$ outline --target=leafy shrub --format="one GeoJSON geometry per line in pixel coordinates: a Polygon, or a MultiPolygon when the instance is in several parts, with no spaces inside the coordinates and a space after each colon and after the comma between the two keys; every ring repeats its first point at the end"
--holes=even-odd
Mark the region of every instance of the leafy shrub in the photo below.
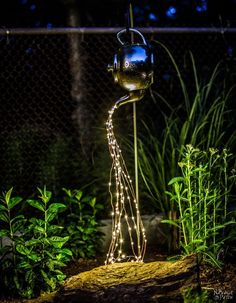
{"type": "Polygon", "coordinates": [[[210,293],[206,290],[202,290],[200,293],[195,290],[191,289],[184,289],[182,296],[183,294],[184,303],[213,303],[216,301],[212,299],[211,298],[210,293]]]}
{"type": "Polygon", "coordinates": [[[221,153],[218,150],[211,148],[207,151],[202,151],[190,145],[184,147],[182,159],[179,163],[182,172],[181,176],[175,177],[170,180],[169,184],[173,190],[165,192],[170,196],[170,202],[174,204],[173,208],[177,207],[179,217],[175,220],[163,220],[162,222],[172,224],[178,227],[180,244],[185,254],[197,253],[203,255],[204,260],[219,267],[221,262],[219,257],[224,247],[224,243],[226,239],[226,226],[235,225],[235,220],[231,218],[232,214],[229,211],[229,206],[230,190],[236,176],[230,172],[228,167],[230,156],[225,148],[221,153]]]}
{"type": "Polygon", "coordinates": [[[0,214],[0,220],[4,222],[5,228],[0,230],[0,235],[8,238],[9,244],[2,247],[1,256],[2,282],[10,292],[17,293],[24,297],[30,298],[37,295],[42,291],[51,291],[55,289],[60,282],[64,280],[65,276],[61,270],[71,258],[72,254],[71,250],[63,247],[68,240],[70,236],[64,237],[59,236],[63,227],[52,223],[53,219],[57,216],[59,210],[65,208],[65,205],[61,203],[50,203],[51,193],[44,188],[43,190],[39,189],[40,195],[38,200],[29,200],[27,201],[31,206],[40,211],[40,218],[31,218],[27,220],[24,215],[19,215],[12,217],[11,212],[14,207],[23,200],[19,197],[11,197],[12,191],[12,187],[3,197],[1,201],[0,214]]]}
{"type": "Polygon", "coordinates": [[[83,197],[82,191],[78,190],[70,190],[64,189],[66,195],[65,200],[67,208],[64,218],[64,226],[66,226],[65,234],[69,234],[69,241],[68,243],[73,254],[74,258],[85,257],[93,257],[98,250],[100,243],[101,237],[101,233],[97,229],[98,225],[97,216],[102,209],[103,209],[103,205],[97,203],[96,198],[88,196],[83,197]]]}
{"type": "Polygon", "coordinates": [[[24,241],[22,237],[24,233],[26,220],[22,214],[14,216],[13,211],[17,204],[22,203],[22,198],[17,196],[15,197],[11,197],[13,187],[8,192],[4,193],[2,198],[0,200],[0,236],[1,240],[0,255],[0,273],[1,271],[0,280],[1,288],[6,291],[16,293],[16,289],[18,288],[18,278],[19,272],[17,268],[19,261],[19,255],[16,249],[16,245],[23,245],[24,241]]]}
{"type": "Polygon", "coordinates": [[[82,197],[82,192],[78,190],[66,190],[65,204],[52,201],[52,193],[45,188],[39,190],[39,195],[37,199],[29,199],[25,201],[33,208],[35,216],[29,218],[25,215],[21,213],[14,216],[16,206],[21,203],[25,202],[20,196],[12,197],[12,187],[8,192],[4,193],[0,203],[0,236],[3,242],[0,248],[0,268],[1,272],[0,281],[1,288],[5,294],[18,295],[28,298],[36,297],[41,292],[49,292],[54,290],[66,277],[62,270],[72,258],[83,257],[90,257],[94,256],[100,239],[100,235],[97,230],[97,213],[102,209],[102,205],[98,204],[95,198],[87,197],[82,197]]]}

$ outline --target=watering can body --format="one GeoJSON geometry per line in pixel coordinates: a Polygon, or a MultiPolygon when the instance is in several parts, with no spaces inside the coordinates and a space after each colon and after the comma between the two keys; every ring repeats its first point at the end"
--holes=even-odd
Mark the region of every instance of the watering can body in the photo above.
{"type": "Polygon", "coordinates": [[[108,66],[109,70],[113,72],[114,81],[118,83],[122,88],[129,91],[144,90],[148,88],[153,82],[153,69],[154,61],[152,49],[147,45],[145,40],[143,36],[141,35],[143,39],[142,43],[137,43],[125,44],[119,39],[122,45],[119,49],[117,53],[114,57],[113,65],[108,66]]]}

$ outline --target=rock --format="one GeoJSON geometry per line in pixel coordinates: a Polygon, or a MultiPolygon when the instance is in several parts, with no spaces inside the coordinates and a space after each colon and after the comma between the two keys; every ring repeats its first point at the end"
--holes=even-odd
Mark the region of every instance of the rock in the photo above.
{"type": "MultiPolygon", "coordinates": [[[[142,220],[144,227],[146,231],[146,236],[148,240],[147,245],[148,245],[148,249],[155,248],[159,249],[167,246],[166,225],[161,223],[161,221],[163,218],[161,214],[157,214],[155,215],[144,215],[142,216],[142,220]]],[[[111,240],[112,220],[110,219],[104,219],[100,221],[100,222],[98,230],[103,234],[100,248],[101,252],[106,253],[108,251],[111,240]]],[[[124,243],[130,243],[128,230],[126,228],[126,224],[122,222],[121,226],[124,226],[122,232],[124,239],[124,243]]]]}
{"type": "Polygon", "coordinates": [[[64,284],[49,302],[66,303],[85,302],[108,303],[119,303],[123,302],[132,303],[158,302],[160,303],[183,302],[181,294],[182,289],[191,283],[195,283],[196,273],[196,263],[195,256],[192,255],[176,262],[164,261],[145,263],[116,263],[98,267],[86,272],[81,273],[66,280],[64,284]]]}

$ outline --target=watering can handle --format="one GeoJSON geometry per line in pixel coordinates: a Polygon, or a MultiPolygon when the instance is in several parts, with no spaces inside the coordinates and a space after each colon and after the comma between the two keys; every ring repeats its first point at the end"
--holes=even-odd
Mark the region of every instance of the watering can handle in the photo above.
{"type": "MultiPolygon", "coordinates": [[[[143,35],[137,30],[133,28],[129,28],[129,31],[132,32],[137,33],[142,39],[144,45],[147,45],[147,43],[143,35]]],[[[126,44],[121,40],[120,36],[125,32],[128,32],[126,31],[128,30],[125,29],[121,30],[121,31],[117,33],[117,38],[121,45],[122,45],[126,44]]]]}

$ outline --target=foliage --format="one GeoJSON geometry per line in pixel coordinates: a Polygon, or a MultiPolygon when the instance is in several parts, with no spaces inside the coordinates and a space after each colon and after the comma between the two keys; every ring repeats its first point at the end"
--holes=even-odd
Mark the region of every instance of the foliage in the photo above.
{"type": "Polygon", "coordinates": [[[184,80],[184,76],[169,50],[163,45],[159,43],[167,53],[173,65],[181,86],[182,96],[182,100],[179,106],[173,108],[167,100],[156,92],[152,92],[153,100],[168,107],[168,114],[161,110],[160,114],[161,118],[157,121],[153,121],[153,125],[143,123],[144,127],[144,131],[139,140],[139,165],[140,173],[145,185],[143,189],[144,197],[155,207],[157,211],[162,212],[167,218],[171,210],[172,205],[165,193],[167,186],[169,180],[179,174],[179,169],[178,164],[184,145],[190,144],[203,150],[207,150],[211,147],[219,148],[223,146],[232,148],[235,147],[236,137],[236,132],[230,123],[228,105],[233,87],[227,89],[224,83],[221,79],[220,66],[220,62],[215,68],[209,78],[204,81],[199,79],[195,61],[193,56],[190,52],[190,58],[194,84],[195,82],[195,90],[189,91],[187,85],[184,80]]]}
{"type": "Polygon", "coordinates": [[[104,206],[97,202],[95,197],[85,196],[83,197],[82,191],[78,190],[72,190],[64,189],[66,195],[65,200],[67,207],[64,224],[66,228],[65,234],[69,235],[69,241],[68,243],[72,251],[75,258],[83,257],[94,257],[98,249],[101,238],[101,233],[97,229],[98,225],[97,216],[104,206]]]}
{"type": "Polygon", "coordinates": [[[0,278],[0,284],[5,287],[11,292],[15,290],[18,286],[18,274],[17,265],[19,261],[18,254],[16,249],[17,245],[22,245],[24,242],[21,236],[24,232],[25,228],[25,223],[26,219],[22,214],[14,216],[13,213],[14,208],[20,203],[22,202],[22,198],[17,196],[15,197],[11,197],[13,188],[10,189],[10,190],[3,194],[3,196],[0,200],[0,236],[1,240],[0,255],[0,269],[1,273],[0,278]]]}
{"type": "Polygon", "coordinates": [[[190,145],[185,146],[183,152],[183,157],[179,165],[181,169],[181,176],[175,177],[170,180],[169,184],[173,190],[165,192],[170,196],[170,201],[173,205],[174,209],[177,205],[178,217],[176,220],[163,220],[162,222],[171,224],[177,226],[179,230],[179,238],[180,244],[185,254],[197,253],[203,255],[204,260],[216,266],[220,266],[219,256],[224,248],[224,242],[226,238],[225,230],[227,225],[235,224],[235,220],[231,220],[231,213],[228,212],[229,206],[230,190],[235,179],[235,175],[231,175],[228,166],[231,156],[225,148],[221,153],[218,150],[211,148],[207,151],[203,151],[190,145]]]}
{"type": "Polygon", "coordinates": [[[27,269],[27,273],[25,276],[25,280],[27,287],[22,287],[27,289],[26,297],[31,297],[32,295],[37,293],[37,289],[48,292],[54,290],[60,282],[64,280],[65,276],[61,270],[71,258],[72,253],[69,249],[64,247],[70,236],[64,237],[59,236],[63,227],[63,226],[53,224],[52,222],[59,212],[65,208],[65,205],[61,203],[51,203],[51,199],[52,193],[45,188],[42,190],[38,188],[40,195],[38,200],[27,200],[27,203],[39,211],[39,218],[31,218],[29,221],[29,233],[25,235],[26,239],[24,245],[17,245],[16,249],[21,256],[18,266],[19,270],[22,270],[22,276],[27,269]]]}
{"type": "Polygon", "coordinates": [[[184,291],[182,295],[183,295],[184,303],[211,303],[215,302],[215,301],[211,299],[208,291],[204,290],[203,289],[200,293],[195,290],[189,289],[188,289],[184,291]]]}
{"type": "Polygon", "coordinates": [[[97,217],[98,212],[102,209],[102,205],[96,202],[96,198],[92,198],[87,196],[83,197],[83,191],[63,189],[66,193],[65,204],[52,201],[52,193],[45,188],[39,190],[39,198],[26,200],[27,204],[34,210],[34,216],[29,218],[26,214],[20,213],[14,216],[15,208],[21,203],[25,202],[20,196],[12,197],[12,187],[8,192],[4,193],[0,203],[0,237],[2,240],[2,244],[0,248],[0,266],[1,272],[0,283],[1,287],[5,287],[4,292],[12,295],[14,294],[29,298],[39,295],[40,292],[49,292],[54,290],[65,278],[62,268],[70,261],[72,257],[90,257],[94,256],[102,235],[96,230],[98,226],[97,217]]]}
{"type": "Polygon", "coordinates": [[[68,241],[69,237],[62,237],[58,236],[64,227],[51,223],[61,209],[65,208],[65,205],[61,203],[50,203],[51,193],[44,188],[43,190],[39,189],[40,195],[38,200],[27,200],[29,204],[40,212],[39,218],[31,218],[27,221],[24,215],[19,215],[11,217],[11,209],[21,202],[23,198],[17,197],[11,197],[12,187],[3,197],[1,207],[1,214],[0,219],[7,224],[7,229],[1,229],[0,234],[8,238],[9,244],[1,248],[4,252],[1,257],[2,259],[1,266],[3,271],[2,275],[4,279],[3,282],[10,292],[21,294],[21,296],[29,298],[33,296],[38,295],[40,291],[53,291],[59,283],[64,280],[65,276],[61,270],[71,258],[72,252],[67,248],[63,248],[64,244],[68,241]]]}

